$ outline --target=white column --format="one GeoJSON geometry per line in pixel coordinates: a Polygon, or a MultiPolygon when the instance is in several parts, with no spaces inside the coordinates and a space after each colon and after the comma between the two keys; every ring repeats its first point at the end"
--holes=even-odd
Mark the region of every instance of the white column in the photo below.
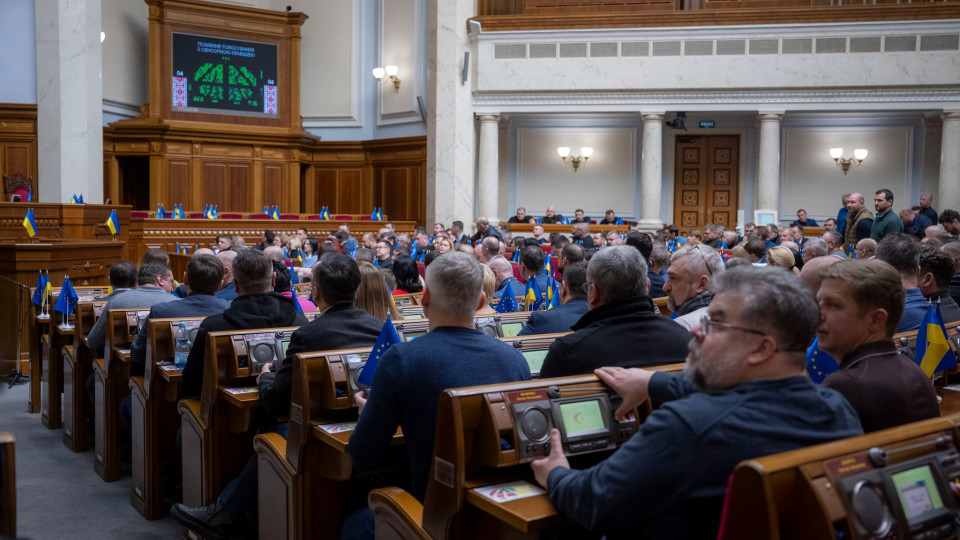
{"type": "Polygon", "coordinates": [[[662,201],[662,132],[665,113],[661,112],[642,112],[643,128],[641,147],[641,212],[638,224],[639,228],[645,230],[661,230],[663,222],[661,213],[662,201]]]}
{"type": "Polygon", "coordinates": [[[492,224],[496,224],[499,220],[496,216],[498,209],[499,177],[499,131],[498,127],[499,115],[495,114],[479,114],[480,130],[478,152],[479,156],[477,180],[478,203],[479,215],[487,217],[492,224]]]}
{"type": "Polygon", "coordinates": [[[449,227],[452,220],[461,219],[468,229],[475,216],[475,129],[471,93],[472,79],[465,84],[461,83],[461,64],[466,50],[475,58],[464,21],[476,15],[475,0],[428,0],[428,86],[426,223],[440,222],[449,227]]]}
{"type": "Polygon", "coordinates": [[[941,210],[949,208],[956,208],[960,202],[960,111],[954,110],[945,110],[942,116],[943,125],[942,130],[940,171],[938,195],[932,206],[941,210]]]}
{"type": "Polygon", "coordinates": [[[780,165],[780,121],[784,112],[759,112],[758,121],[760,126],[758,168],[758,174],[756,205],[756,209],[779,209],[780,165]]]}
{"type": "Polygon", "coordinates": [[[69,202],[72,194],[82,194],[86,203],[101,203],[103,198],[102,84],[101,77],[101,2],[85,0],[35,0],[35,30],[37,73],[38,144],[38,200],[42,202],[69,202]]]}

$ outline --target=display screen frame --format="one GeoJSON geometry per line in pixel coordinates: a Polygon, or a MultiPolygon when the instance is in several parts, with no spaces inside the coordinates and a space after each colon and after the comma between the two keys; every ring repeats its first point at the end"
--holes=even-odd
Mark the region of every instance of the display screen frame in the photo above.
{"type": "Polygon", "coordinates": [[[289,94],[283,91],[281,76],[281,44],[277,43],[246,38],[229,37],[224,35],[212,35],[176,30],[170,32],[169,78],[167,82],[170,94],[167,104],[172,114],[207,114],[275,120],[279,119],[283,98],[289,94]],[[267,85],[262,79],[256,87],[260,92],[261,107],[267,98],[263,93],[268,86],[272,87],[275,104],[272,112],[262,112],[236,109],[228,107],[190,106],[189,101],[191,94],[187,92],[184,105],[177,105],[177,89],[178,83],[190,86],[190,81],[178,81],[179,77],[189,78],[177,72],[179,58],[181,66],[185,60],[182,52],[178,52],[178,36],[189,38],[193,41],[208,40],[212,42],[232,43],[241,45],[262,46],[272,48],[266,54],[273,53],[271,61],[272,71],[264,77],[272,81],[274,85],[267,85]],[[271,73],[273,78],[269,79],[271,73]]]}
{"type": "Polygon", "coordinates": [[[552,400],[551,404],[553,409],[554,418],[557,422],[561,435],[562,440],[567,443],[587,440],[600,439],[612,434],[611,417],[609,405],[609,400],[605,394],[592,394],[586,396],[574,398],[552,400]],[[602,428],[579,431],[573,434],[568,434],[563,418],[563,406],[584,402],[595,401],[600,410],[600,417],[603,423],[602,428]]]}
{"type": "Polygon", "coordinates": [[[550,349],[546,348],[538,348],[536,349],[523,349],[520,351],[524,358],[530,370],[532,376],[538,375],[542,368],[543,361],[550,349]],[[530,360],[527,355],[531,353],[535,353],[539,356],[540,364],[541,368],[535,370],[530,360]]]}
{"type": "Polygon", "coordinates": [[[928,458],[917,461],[913,460],[882,470],[883,484],[889,503],[900,520],[904,520],[912,528],[917,525],[927,523],[935,523],[951,518],[955,512],[956,505],[953,501],[954,497],[947,487],[943,482],[944,472],[935,458],[928,458]],[[933,482],[934,488],[939,496],[941,502],[941,506],[908,518],[902,503],[898,487],[894,480],[894,476],[928,466],[933,482]]]}
{"type": "Polygon", "coordinates": [[[503,337],[516,337],[523,328],[524,323],[519,321],[512,321],[508,322],[500,322],[501,329],[501,333],[503,337]],[[511,329],[516,328],[516,331],[512,333],[507,332],[508,327],[511,329]]]}

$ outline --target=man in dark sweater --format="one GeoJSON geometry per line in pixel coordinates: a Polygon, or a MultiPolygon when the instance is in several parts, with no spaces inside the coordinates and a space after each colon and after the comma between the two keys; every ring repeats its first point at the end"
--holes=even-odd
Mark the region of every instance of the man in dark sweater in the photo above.
{"type": "Polygon", "coordinates": [[[709,307],[709,318],[693,328],[690,354],[683,374],[606,367],[596,370],[601,379],[624,398],[615,415],[619,418],[649,397],[665,403],[645,420],[638,432],[606,460],[587,470],[571,470],[562,450],[559,431],[551,430],[551,455],[531,463],[537,481],[546,488],[555,509],[592,533],[603,534],[608,538],[716,538],[728,479],[740,461],[861,434],[861,426],[851,405],[835,391],[814,385],[804,373],[805,350],[814,337],[820,318],[813,295],[796,277],[780,268],[756,268],[746,265],[725,271],[710,282],[715,296],[709,307]]]}
{"type": "Polygon", "coordinates": [[[821,385],[837,390],[846,397],[858,414],[865,431],[870,432],[939,416],[940,412],[935,392],[927,374],[911,359],[897,352],[892,338],[904,309],[905,288],[897,271],[887,263],[875,259],[863,261],[842,261],[822,269],[820,275],[823,280],[818,296],[822,320],[819,332],[819,349],[840,360],[839,369],[826,377],[821,385]]]}
{"type": "Polygon", "coordinates": [[[302,352],[331,350],[360,347],[373,347],[385,322],[354,306],[354,302],[361,279],[358,264],[347,255],[328,253],[323,256],[314,271],[313,299],[322,315],[293,332],[285,360],[278,366],[266,365],[258,378],[259,395],[262,404],[274,417],[285,417],[289,415],[293,372],[293,356],[302,352]]]}
{"type": "MultiPolygon", "coordinates": [[[[529,368],[519,351],[474,329],[473,315],[484,303],[481,294],[483,274],[480,264],[470,256],[460,252],[451,252],[437,259],[428,267],[422,299],[424,313],[429,322],[429,332],[415,341],[391,345],[376,368],[368,399],[358,392],[355,397],[361,412],[357,426],[350,439],[350,452],[355,469],[362,472],[374,470],[385,462],[391,441],[398,426],[402,428],[409,461],[414,496],[420,501],[424,499],[433,451],[438,399],[444,389],[525,380],[530,378],[529,368]]],[[[355,538],[373,535],[373,513],[365,509],[350,517],[344,527],[355,538]]]]}
{"type": "Polygon", "coordinates": [[[560,290],[554,294],[560,294],[560,306],[544,311],[536,311],[532,313],[518,335],[526,335],[570,332],[571,328],[588,310],[586,295],[583,288],[586,283],[586,273],[587,263],[582,261],[567,266],[563,275],[560,290]]]}
{"type": "Polygon", "coordinates": [[[932,303],[939,304],[942,318],[947,327],[954,326],[952,323],[960,322],[960,307],[950,295],[948,290],[950,282],[953,276],[954,262],[953,258],[945,251],[927,246],[922,246],[920,252],[920,267],[918,285],[925,298],[932,303]]]}
{"type": "Polygon", "coordinates": [[[588,298],[589,311],[572,327],[574,333],[556,340],[551,346],[542,366],[541,378],[589,373],[603,365],[616,365],[626,367],[638,367],[683,362],[687,353],[688,333],[680,326],[654,312],[653,304],[647,293],[647,266],[638,250],[630,246],[613,246],[599,251],[590,259],[587,270],[588,298]]]}

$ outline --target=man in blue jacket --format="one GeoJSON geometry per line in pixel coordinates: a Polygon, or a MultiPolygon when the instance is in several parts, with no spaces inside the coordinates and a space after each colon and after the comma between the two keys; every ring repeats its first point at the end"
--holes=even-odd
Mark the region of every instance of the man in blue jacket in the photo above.
{"type": "Polygon", "coordinates": [[[587,296],[585,291],[587,262],[582,261],[566,266],[559,291],[554,294],[560,294],[560,305],[546,311],[536,311],[531,314],[527,322],[517,335],[524,335],[543,334],[565,332],[570,332],[573,325],[588,311],[587,296]]]}
{"type": "Polygon", "coordinates": [[[861,434],[863,429],[852,407],[838,392],[813,384],[804,373],[805,351],[815,336],[821,318],[813,294],[794,276],[780,268],[756,268],[745,265],[721,273],[710,283],[715,296],[703,321],[690,331],[694,337],[684,373],[649,372],[641,369],[599,368],[597,374],[624,398],[616,413],[619,418],[649,397],[665,403],[647,418],[637,433],[606,460],[586,470],[572,470],[563,454],[559,431],[551,430],[551,454],[531,463],[537,481],[546,488],[555,509],[591,532],[605,534],[607,538],[716,538],[728,477],[740,461],[861,434]]]}

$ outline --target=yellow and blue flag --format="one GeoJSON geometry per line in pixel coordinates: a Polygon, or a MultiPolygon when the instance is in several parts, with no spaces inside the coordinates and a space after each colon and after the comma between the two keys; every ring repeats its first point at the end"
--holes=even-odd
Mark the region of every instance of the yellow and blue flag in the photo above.
{"type": "Polygon", "coordinates": [[[173,219],[185,219],[185,214],[181,204],[177,203],[174,208],[172,216],[173,219]]]}
{"type": "Polygon", "coordinates": [[[328,208],[325,205],[321,210],[320,215],[320,219],[325,221],[329,221],[331,219],[330,216],[328,208]]]}
{"type": "Polygon", "coordinates": [[[44,303],[44,293],[46,289],[46,285],[42,271],[38,271],[39,273],[38,279],[35,291],[32,297],[32,302],[36,305],[41,307],[44,303]]]}
{"type": "Polygon", "coordinates": [[[539,288],[533,276],[527,282],[524,296],[525,308],[526,311],[537,311],[543,302],[539,288]]]}
{"type": "Polygon", "coordinates": [[[68,317],[72,314],[77,303],[78,297],[70,281],[68,276],[67,276],[61,289],[56,305],[54,306],[54,310],[62,313],[68,317]]]}
{"type": "Polygon", "coordinates": [[[358,376],[357,381],[361,384],[368,386],[372,385],[374,374],[379,363],[388,348],[394,344],[399,343],[401,340],[389,315],[388,316],[362,370],[358,376]]]}
{"type": "Polygon", "coordinates": [[[615,225],[623,225],[624,223],[622,217],[617,217],[615,221],[615,225]]]}
{"type": "Polygon", "coordinates": [[[837,362],[832,356],[818,348],[819,338],[815,339],[807,351],[806,358],[806,369],[811,379],[814,383],[819,384],[830,374],[837,370],[839,366],[837,362]]]}
{"type": "Polygon", "coordinates": [[[949,345],[938,301],[936,307],[931,303],[920,325],[916,342],[916,359],[921,368],[929,378],[937,371],[941,371],[957,366],[957,360],[949,345]]]}
{"type": "Polygon", "coordinates": [[[274,206],[272,210],[271,211],[270,215],[273,220],[279,220],[282,218],[281,217],[278,206],[274,206]]]}
{"type": "Polygon", "coordinates": [[[118,216],[114,208],[108,218],[106,223],[108,228],[111,232],[114,235],[118,234],[120,228],[118,216]]]}
{"type": "Polygon", "coordinates": [[[36,235],[37,231],[37,226],[34,217],[34,211],[31,207],[27,212],[25,217],[22,223],[28,234],[31,238],[36,235]]]}
{"type": "Polygon", "coordinates": [[[551,309],[556,306],[554,304],[554,300],[558,299],[559,295],[557,290],[555,279],[552,274],[547,274],[546,289],[546,296],[547,310],[551,309]]]}
{"type": "Polygon", "coordinates": [[[514,292],[510,281],[508,281],[502,293],[500,300],[495,309],[496,312],[501,313],[515,312],[518,310],[518,306],[514,292]]]}

